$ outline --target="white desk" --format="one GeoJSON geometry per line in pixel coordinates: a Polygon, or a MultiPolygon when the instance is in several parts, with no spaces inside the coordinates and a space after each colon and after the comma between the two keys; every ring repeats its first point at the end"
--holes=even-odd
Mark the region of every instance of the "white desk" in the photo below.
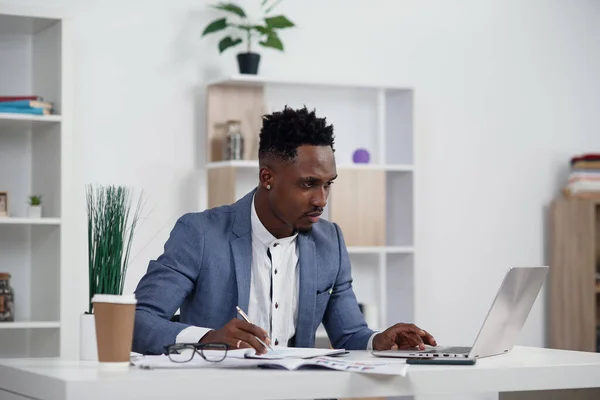
{"type": "MultiPolygon", "coordinates": [[[[371,397],[430,394],[458,394],[600,387],[600,354],[517,347],[509,354],[479,360],[476,366],[410,366],[407,376],[379,376],[323,370],[297,371],[238,369],[137,370],[113,371],[102,370],[95,363],[47,359],[0,359],[0,400],[11,399],[71,400],[170,399],[178,400],[203,398],[218,399],[299,399],[371,397]]],[[[368,352],[353,352],[349,357],[356,359],[372,358],[368,352]]]]}

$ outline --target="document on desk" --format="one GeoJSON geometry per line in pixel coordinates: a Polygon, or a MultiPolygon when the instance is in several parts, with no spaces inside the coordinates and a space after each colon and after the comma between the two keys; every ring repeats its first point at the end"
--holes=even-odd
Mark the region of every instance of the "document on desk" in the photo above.
{"type": "Polygon", "coordinates": [[[393,375],[406,376],[409,366],[402,360],[370,360],[360,361],[344,360],[333,357],[296,358],[276,359],[250,359],[238,357],[228,357],[220,362],[209,362],[200,357],[195,357],[187,362],[172,362],[167,355],[135,357],[131,359],[131,364],[135,367],[142,369],[157,369],[220,368],[242,369],[255,368],[289,370],[289,371],[309,369],[330,369],[339,371],[372,374],[393,375]]]}
{"type": "Polygon", "coordinates": [[[278,359],[309,359],[322,356],[329,356],[341,354],[347,352],[343,349],[330,349],[304,348],[284,347],[268,351],[266,354],[257,355],[255,349],[237,349],[228,351],[227,358],[263,359],[269,359],[273,360],[278,359]]]}
{"type": "MultiPolygon", "coordinates": [[[[211,362],[206,360],[199,356],[185,362],[174,362],[166,355],[154,355],[150,356],[132,357],[130,360],[130,364],[135,367],[142,369],[191,369],[214,368],[255,368],[265,361],[260,360],[240,359],[225,359],[219,362],[211,362]]],[[[190,359],[186,356],[186,360],[190,359]]]]}
{"type": "Polygon", "coordinates": [[[310,359],[298,359],[266,360],[257,366],[261,368],[280,369],[294,370],[322,368],[331,369],[339,371],[360,373],[373,374],[406,376],[409,366],[402,360],[380,361],[376,360],[370,361],[362,361],[344,360],[333,357],[318,357],[310,359]]]}

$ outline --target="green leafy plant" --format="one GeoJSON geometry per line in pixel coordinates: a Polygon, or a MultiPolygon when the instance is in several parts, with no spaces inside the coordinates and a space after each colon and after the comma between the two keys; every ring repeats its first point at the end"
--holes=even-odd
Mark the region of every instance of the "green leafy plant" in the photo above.
{"type": "Polygon", "coordinates": [[[245,11],[239,6],[233,3],[220,3],[211,7],[225,12],[230,15],[217,19],[208,24],[204,30],[202,36],[222,31],[228,28],[232,33],[222,38],[217,46],[221,54],[227,49],[238,45],[242,43],[244,37],[247,43],[247,52],[252,53],[252,41],[257,40],[260,45],[264,47],[271,48],[283,51],[284,47],[278,33],[279,30],[296,26],[288,18],[282,15],[271,16],[270,14],[273,10],[282,0],[261,0],[261,10],[264,14],[259,24],[252,23],[249,19],[245,11]],[[235,20],[229,20],[233,16],[235,20]]]}
{"type": "Polygon", "coordinates": [[[29,198],[29,205],[33,206],[37,206],[41,205],[42,197],[42,195],[30,195],[29,198]]]}
{"type": "Polygon", "coordinates": [[[100,186],[96,188],[89,184],[86,191],[88,222],[88,257],[89,279],[89,313],[93,313],[93,305],[91,301],[95,294],[105,294],[122,295],[134,232],[138,222],[141,209],[142,194],[140,195],[136,208],[132,210],[132,189],[122,186],[100,186]]]}

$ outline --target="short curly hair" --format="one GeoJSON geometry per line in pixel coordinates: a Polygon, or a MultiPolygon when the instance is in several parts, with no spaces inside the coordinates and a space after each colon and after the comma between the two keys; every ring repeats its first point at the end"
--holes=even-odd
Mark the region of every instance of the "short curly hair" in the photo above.
{"type": "Polygon", "coordinates": [[[302,145],[330,146],[334,152],[334,130],[331,124],[327,125],[326,118],[320,118],[316,116],[315,111],[308,111],[305,105],[302,109],[295,110],[285,105],[284,110],[263,116],[263,123],[261,128],[258,154],[259,160],[269,157],[274,157],[284,161],[290,162],[296,160],[298,147],[302,145]]]}

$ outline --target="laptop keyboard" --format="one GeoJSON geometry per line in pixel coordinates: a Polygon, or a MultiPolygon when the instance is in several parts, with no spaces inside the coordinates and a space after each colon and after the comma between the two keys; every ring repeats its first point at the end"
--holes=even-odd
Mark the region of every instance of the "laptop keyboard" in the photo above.
{"type": "Polygon", "coordinates": [[[449,347],[447,348],[430,350],[428,351],[424,351],[421,353],[434,354],[465,354],[470,352],[471,348],[472,347],[449,347]]]}

